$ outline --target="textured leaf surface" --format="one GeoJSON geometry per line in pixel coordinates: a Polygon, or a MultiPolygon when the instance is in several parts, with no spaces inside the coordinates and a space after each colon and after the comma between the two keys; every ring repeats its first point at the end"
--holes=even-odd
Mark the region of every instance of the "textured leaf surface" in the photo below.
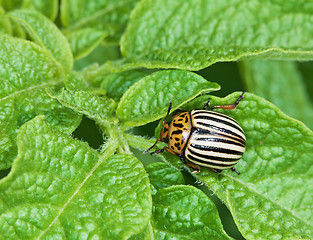
{"type": "Polygon", "coordinates": [[[142,66],[152,68],[176,68],[192,70],[198,70],[206,67],[216,62],[231,61],[248,56],[257,56],[275,59],[289,59],[304,60],[313,59],[312,49],[313,41],[313,25],[306,24],[313,21],[313,6],[311,1],[301,0],[270,0],[266,1],[236,0],[217,1],[209,0],[189,0],[185,1],[175,0],[144,0],[139,3],[131,15],[131,19],[121,43],[121,50],[128,63],[133,66],[142,66]]]}
{"type": "Polygon", "coordinates": [[[83,28],[85,29],[81,29],[68,32],[66,34],[68,40],[75,60],[79,59],[87,55],[99,45],[107,35],[104,31],[100,31],[95,29],[89,28],[83,28]]]}
{"type": "Polygon", "coordinates": [[[61,20],[64,26],[72,29],[87,28],[85,27],[103,30],[109,34],[114,42],[118,42],[120,36],[124,30],[129,17],[130,12],[134,7],[139,0],[109,0],[105,1],[99,0],[90,1],[80,0],[63,0],[61,4],[61,20]]]}
{"type": "Polygon", "coordinates": [[[139,126],[157,120],[166,114],[170,101],[173,100],[173,110],[184,103],[203,93],[207,93],[212,91],[219,90],[219,85],[215,83],[209,82],[200,76],[190,72],[175,70],[167,70],[165,71],[159,71],[143,78],[127,90],[121,99],[117,108],[116,114],[119,119],[125,122],[126,125],[133,126],[139,126]]]}
{"type": "Polygon", "coordinates": [[[48,123],[56,124],[65,131],[69,133],[76,128],[80,121],[81,117],[69,109],[64,108],[57,101],[52,99],[46,94],[45,87],[50,86],[54,86],[63,80],[64,76],[63,68],[52,58],[50,53],[37,45],[27,41],[21,40],[4,35],[0,35],[0,81],[0,133],[1,137],[0,150],[0,169],[9,168],[17,152],[16,143],[17,130],[20,126],[27,121],[40,114],[46,114],[48,123]]]}
{"type": "Polygon", "coordinates": [[[47,48],[57,60],[61,63],[65,70],[65,72],[71,72],[73,65],[73,58],[72,54],[71,49],[67,40],[58,28],[47,18],[43,15],[35,11],[29,10],[16,10],[10,13],[10,15],[14,16],[25,28],[33,40],[40,45],[47,48]]]}
{"type": "MultiPolygon", "coordinates": [[[[263,99],[252,94],[247,93],[235,111],[225,110],[223,111],[238,121],[245,131],[247,140],[247,150],[235,168],[242,173],[238,176],[229,170],[217,175],[210,170],[203,167],[197,177],[211,188],[229,207],[237,225],[243,236],[249,239],[312,239],[313,219],[312,209],[313,201],[313,190],[311,182],[313,181],[313,133],[304,124],[285,115],[276,107],[263,99]]],[[[239,95],[237,92],[222,99],[212,97],[212,104],[228,104],[234,102],[239,95]]],[[[193,102],[189,107],[194,108],[205,103],[206,98],[200,97],[193,102]]]]}
{"type": "Polygon", "coordinates": [[[183,176],[181,172],[178,170],[174,168],[163,162],[156,162],[150,164],[146,166],[146,170],[149,176],[152,192],[154,194],[159,190],[165,188],[175,185],[181,185],[185,184],[185,181],[183,176]]]}
{"type": "Polygon", "coordinates": [[[277,106],[285,113],[303,122],[313,130],[313,106],[311,103],[301,76],[297,68],[296,63],[292,62],[286,62],[262,60],[254,60],[252,61],[245,61],[242,65],[242,71],[249,91],[263,97],[277,106]]]}
{"type": "Polygon", "coordinates": [[[214,204],[202,191],[190,186],[175,186],[159,190],[153,198],[153,210],[151,223],[154,235],[154,239],[229,239],[229,238],[224,231],[218,215],[217,209],[214,204]]]}
{"type": "Polygon", "coordinates": [[[142,165],[135,157],[128,155],[117,155],[107,158],[114,152],[116,145],[107,146],[107,150],[102,157],[95,151],[89,148],[87,144],[80,142],[49,128],[41,116],[23,125],[18,138],[19,155],[13,166],[11,173],[0,182],[0,230],[1,238],[8,239],[32,239],[36,238],[63,239],[91,238],[108,239],[124,239],[133,233],[140,232],[146,225],[151,213],[151,198],[148,177],[142,165]]]}
{"type": "Polygon", "coordinates": [[[131,86],[142,78],[147,75],[146,73],[138,71],[124,71],[126,72],[113,73],[102,75],[97,77],[94,81],[96,82],[100,82],[100,88],[105,90],[107,95],[117,101],[118,101],[130,86],[131,86]]]}
{"type": "Polygon", "coordinates": [[[108,118],[112,118],[116,105],[115,101],[111,99],[104,96],[104,97],[97,96],[87,92],[79,90],[73,91],[63,89],[60,94],[55,94],[54,97],[63,104],[69,108],[73,109],[75,111],[85,115],[92,119],[96,120],[99,123],[103,123],[104,121],[108,121],[108,118]]]}
{"type": "Polygon", "coordinates": [[[51,0],[47,1],[37,0],[23,0],[23,8],[32,9],[30,10],[35,10],[41,13],[53,21],[54,21],[57,16],[58,12],[58,4],[59,4],[58,0],[51,0]]]}

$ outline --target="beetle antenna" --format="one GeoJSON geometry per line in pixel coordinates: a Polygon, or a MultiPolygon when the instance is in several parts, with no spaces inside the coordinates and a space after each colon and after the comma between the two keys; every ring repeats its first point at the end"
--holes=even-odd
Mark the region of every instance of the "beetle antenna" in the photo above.
{"type": "Polygon", "coordinates": [[[172,101],[170,101],[167,113],[164,119],[163,118],[162,124],[164,124],[170,112],[172,105],[172,101]]]}
{"type": "MultiPolygon", "coordinates": [[[[167,113],[165,117],[162,122],[162,124],[163,126],[170,112],[172,105],[172,101],[170,101],[167,113]]],[[[161,140],[161,138],[158,138],[154,144],[142,153],[145,154],[151,150],[157,143],[157,142],[161,140]]]]}
{"type": "Polygon", "coordinates": [[[149,152],[157,143],[159,140],[160,142],[160,138],[158,138],[154,144],[142,153],[145,154],[149,152]]]}

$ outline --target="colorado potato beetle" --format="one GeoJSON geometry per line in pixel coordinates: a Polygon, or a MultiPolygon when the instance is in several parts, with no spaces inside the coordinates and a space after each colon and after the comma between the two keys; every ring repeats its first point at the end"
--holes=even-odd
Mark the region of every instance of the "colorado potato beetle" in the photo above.
{"type": "Polygon", "coordinates": [[[147,153],[156,145],[158,141],[164,142],[169,145],[150,154],[156,154],[167,151],[180,157],[181,161],[193,169],[195,174],[200,171],[200,166],[211,168],[215,172],[220,172],[225,169],[230,169],[238,174],[234,166],[241,158],[245,150],[246,142],[246,138],[243,130],[237,121],[227,115],[212,111],[216,108],[234,110],[244,97],[244,91],[233,104],[212,106],[208,111],[210,99],[205,105],[203,110],[181,111],[173,115],[171,123],[165,123],[171,109],[172,103],[171,101],[168,108],[167,114],[162,123],[163,126],[159,137],[154,144],[142,153],[147,153]]]}

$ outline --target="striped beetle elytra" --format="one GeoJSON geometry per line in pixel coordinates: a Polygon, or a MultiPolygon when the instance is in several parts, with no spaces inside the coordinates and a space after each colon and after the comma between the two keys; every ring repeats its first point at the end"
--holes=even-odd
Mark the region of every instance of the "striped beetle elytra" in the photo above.
{"type": "Polygon", "coordinates": [[[194,170],[194,174],[200,172],[200,166],[208,167],[215,172],[220,172],[225,169],[230,169],[238,174],[234,166],[241,158],[245,150],[246,142],[246,138],[243,130],[236,120],[224,114],[212,111],[216,108],[234,110],[244,97],[245,90],[233,104],[212,106],[208,111],[210,99],[205,105],[203,110],[193,110],[189,112],[181,111],[173,115],[171,123],[165,123],[171,109],[172,102],[170,102],[167,114],[162,123],[163,126],[161,131],[160,136],[152,146],[142,153],[148,153],[159,141],[164,142],[169,145],[150,154],[156,154],[167,151],[180,157],[180,160],[194,170]]]}

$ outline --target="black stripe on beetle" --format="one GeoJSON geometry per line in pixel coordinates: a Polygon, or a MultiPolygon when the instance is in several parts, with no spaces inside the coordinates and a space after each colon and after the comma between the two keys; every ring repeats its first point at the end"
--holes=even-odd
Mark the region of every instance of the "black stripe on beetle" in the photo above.
{"type": "Polygon", "coordinates": [[[235,137],[229,136],[231,135],[222,134],[222,133],[211,130],[201,129],[200,130],[199,128],[194,130],[194,134],[196,134],[206,136],[219,136],[224,138],[225,139],[231,139],[235,141],[239,142],[243,145],[245,146],[246,142],[245,139],[241,138],[240,139],[235,137]]]}
{"type": "Polygon", "coordinates": [[[243,133],[242,129],[239,126],[238,128],[238,124],[235,124],[231,122],[227,121],[224,120],[220,118],[216,118],[211,116],[203,115],[198,115],[193,118],[195,119],[202,119],[209,120],[220,123],[227,125],[234,128],[243,133]]]}

